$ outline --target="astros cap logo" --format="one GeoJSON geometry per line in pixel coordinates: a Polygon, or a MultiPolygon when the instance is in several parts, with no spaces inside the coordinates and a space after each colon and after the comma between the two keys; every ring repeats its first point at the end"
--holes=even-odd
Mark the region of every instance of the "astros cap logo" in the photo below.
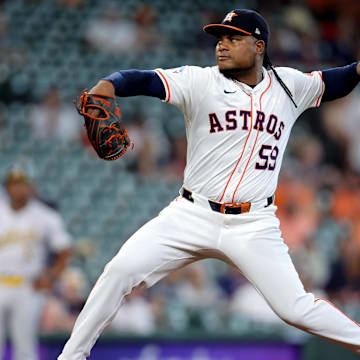
{"type": "Polygon", "coordinates": [[[234,12],[233,11],[229,13],[228,13],[224,19],[223,22],[227,21],[230,22],[231,22],[233,17],[235,16],[239,16],[234,12]]]}

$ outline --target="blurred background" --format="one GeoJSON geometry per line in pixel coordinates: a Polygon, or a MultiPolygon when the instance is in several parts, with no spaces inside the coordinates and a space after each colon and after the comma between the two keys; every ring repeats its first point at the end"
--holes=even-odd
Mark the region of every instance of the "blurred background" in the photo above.
{"type": "MultiPolygon", "coordinates": [[[[270,1],[188,0],[0,0],[0,174],[3,178],[9,165],[26,156],[34,169],[35,186],[39,198],[59,211],[72,238],[73,246],[69,264],[53,288],[47,294],[40,322],[41,360],[54,359],[70,332],[74,322],[91,288],[105,265],[116,253],[129,236],[178,195],[186,157],[186,142],[182,115],[175,108],[156,99],[143,97],[118,99],[134,148],[118,161],[108,163],[97,158],[89,143],[80,118],[71,102],[82,88],[93,86],[100,78],[120,69],[141,69],[170,68],[188,64],[203,66],[214,65],[214,39],[202,32],[203,25],[220,20],[232,9],[244,7],[259,10],[271,26],[270,57],[275,66],[291,66],[307,72],[348,64],[360,58],[360,0],[274,0],[270,1]]],[[[235,359],[268,360],[317,359],[324,354],[330,359],[339,351],[287,326],[276,317],[250,284],[235,270],[218,261],[204,261],[175,273],[148,291],[138,290],[132,294],[102,338],[91,359],[113,358],[126,359],[169,359],[173,348],[180,347],[176,359],[235,359]],[[225,341],[217,354],[210,344],[219,339],[225,341]],[[193,339],[194,348],[187,344],[189,337],[193,339]],[[158,339],[162,345],[148,345],[158,339]],[[177,344],[171,347],[164,339],[177,344]]],[[[360,86],[350,96],[303,114],[294,127],[283,165],[276,199],[282,231],[295,265],[307,290],[331,300],[355,320],[360,321],[360,86]]],[[[341,358],[352,359],[347,351],[341,358]]]]}

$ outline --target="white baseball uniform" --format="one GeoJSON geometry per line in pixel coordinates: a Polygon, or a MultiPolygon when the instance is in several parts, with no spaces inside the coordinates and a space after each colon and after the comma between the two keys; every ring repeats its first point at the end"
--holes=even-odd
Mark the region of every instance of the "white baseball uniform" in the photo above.
{"type": "Polygon", "coordinates": [[[185,66],[176,69],[156,70],[166,89],[166,101],[177,106],[184,114],[187,139],[187,163],[184,176],[184,187],[191,196],[177,198],[156,217],[141,228],[125,243],[118,253],[107,265],[90,295],[59,360],[85,360],[98,337],[109,323],[122,303],[125,296],[135,287],[143,285],[150,286],[173,271],[199,259],[211,257],[220,259],[236,266],[259,291],[276,314],[286,322],[310,333],[329,339],[360,353],[360,326],[324,299],[314,299],[314,294],[306,292],[290,259],[287,246],[283,242],[272,199],[276,187],[282,159],[291,129],[299,115],[308,108],[319,106],[324,90],[321,72],[305,74],[290,68],[277,68],[278,73],[294,95],[297,109],[293,104],[271,71],[263,70],[263,80],[253,88],[245,84],[224,77],[216,66],[204,68],[192,66],[185,66]],[[251,211],[238,214],[220,213],[212,209],[208,200],[219,203],[252,203],[245,206],[251,211]]]}
{"type": "Polygon", "coordinates": [[[45,267],[46,255],[48,248],[56,252],[69,248],[70,244],[70,238],[64,227],[62,220],[57,212],[37,200],[32,200],[22,209],[16,212],[12,209],[7,198],[0,198],[0,359],[4,347],[6,318],[9,320],[9,329],[15,353],[15,360],[34,360],[38,358],[36,352],[36,338],[38,318],[40,314],[40,306],[38,294],[33,289],[33,282],[45,267]]]}

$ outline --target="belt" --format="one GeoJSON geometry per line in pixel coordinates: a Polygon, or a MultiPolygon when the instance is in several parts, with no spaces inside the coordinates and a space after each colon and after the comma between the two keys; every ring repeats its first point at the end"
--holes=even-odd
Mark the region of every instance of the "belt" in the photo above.
{"type": "MultiPolygon", "coordinates": [[[[207,199],[209,205],[212,210],[224,214],[237,214],[248,213],[253,205],[253,210],[255,210],[254,206],[256,204],[250,202],[240,203],[220,203],[212,201],[207,199]]],[[[183,188],[181,194],[187,200],[194,203],[194,198],[198,198],[200,195],[196,195],[189,190],[183,188]]],[[[265,208],[273,204],[274,200],[274,196],[272,196],[261,202],[256,202],[257,208],[265,208]]]]}
{"type": "Polygon", "coordinates": [[[1,284],[7,287],[17,287],[23,285],[25,282],[25,278],[21,276],[13,275],[15,276],[0,276],[0,284],[1,284]]]}

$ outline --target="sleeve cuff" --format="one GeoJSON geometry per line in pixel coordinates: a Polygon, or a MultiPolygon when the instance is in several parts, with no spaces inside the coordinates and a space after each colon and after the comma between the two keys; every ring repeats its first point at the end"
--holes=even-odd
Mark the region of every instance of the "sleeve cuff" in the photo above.
{"type": "Polygon", "coordinates": [[[317,99],[316,102],[315,106],[318,107],[320,106],[321,100],[323,96],[325,89],[325,85],[321,71],[317,71],[317,72],[321,79],[322,88],[321,93],[317,99]]]}
{"type": "Polygon", "coordinates": [[[161,70],[159,69],[157,69],[153,70],[157,73],[163,83],[165,89],[166,95],[165,99],[162,101],[169,103],[170,101],[171,96],[169,84],[165,76],[161,70]]]}

